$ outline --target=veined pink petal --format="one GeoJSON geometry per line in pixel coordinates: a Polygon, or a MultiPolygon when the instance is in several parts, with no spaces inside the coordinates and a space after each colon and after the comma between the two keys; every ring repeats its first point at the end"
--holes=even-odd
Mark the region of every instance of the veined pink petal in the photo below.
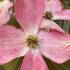
{"type": "Polygon", "coordinates": [[[34,34],[35,30],[36,32],[39,27],[40,21],[41,23],[41,18],[43,17],[44,7],[44,0],[16,0],[15,3],[15,15],[17,19],[17,20],[23,28],[25,32],[32,31],[34,34]]]}
{"type": "Polygon", "coordinates": [[[24,56],[28,49],[26,47],[24,41],[24,35],[25,35],[23,31],[20,30],[13,27],[6,25],[5,27],[3,24],[3,27],[0,27],[0,64],[4,64],[16,58],[17,57],[24,56]]]}
{"type": "Polygon", "coordinates": [[[47,64],[45,63],[41,55],[40,54],[40,53],[35,54],[37,53],[33,53],[29,51],[27,55],[26,53],[26,56],[25,56],[21,66],[21,69],[19,70],[48,70],[47,64]]]}
{"type": "Polygon", "coordinates": [[[64,10],[53,13],[53,18],[51,19],[56,20],[70,20],[70,10],[68,9],[66,10],[64,10]]]}
{"type": "Polygon", "coordinates": [[[10,18],[10,14],[9,14],[8,10],[6,11],[2,9],[0,13],[0,17],[1,15],[0,20],[0,26],[7,23],[10,18]]]}
{"type": "Polygon", "coordinates": [[[9,0],[8,1],[8,6],[7,4],[8,8],[9,8],[13,6],[13,3],[9,0]]]}
{"type": "Polygon", "coordinates": [[[61,2],[58,0],[45,0],[45,12],[48,11],[52,12],[59,11],[62,9],[61,2]]]}
{"type": "Polygon", "coordinates": [[[51,20],[43,19],[42,24],[41,22],[41,27],[39,28],[44,28],[48,31],[49,30],[56,30],[60,32],[64,33],[64,30],[58,25],[53,21],[51,20]]]}
{"type": "Polygon", "coordinates": [[[8,0],[3,0],[5,1],[0,2],[0,27],[2,24],[6,24],[10,18],[9,10],[11,6],[12,7],[13,4],[8,0]]]}
{"type": "Polygon", "coordinates": [[[57,63],[62,63],[70,59],[70,35],[59,33],[61,32],[55,32],[57,31],[51,32],[46,32],[42,31],[39,33],[40,41],[40,51],[42,54],[43,55],[48,58],[57,63]]]}

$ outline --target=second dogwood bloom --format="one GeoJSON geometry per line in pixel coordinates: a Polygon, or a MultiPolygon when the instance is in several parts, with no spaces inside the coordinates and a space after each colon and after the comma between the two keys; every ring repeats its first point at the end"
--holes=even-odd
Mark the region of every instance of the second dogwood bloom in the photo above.
{"type": "Polygon", "coordinates": [[[43,23],[40,25],[45,28],[48,27],[53,30],[57,30],[61,32],[64,32],[63,29],[62,29],[52,20],[70,20],[70,9],[63,9],[63,8],[62,4],[60,0],[45,0],[45,9],[44,13],[45,11],[44,17],[47,19],[44,19],[43,23]]]}
{"type": "Polygon", "coordinates": [[[62,4],[60,0],[45,0],[45,11],[47,18],[54,20],[70,20],[70,9],[63,9],[63,8],[62,4]]]}

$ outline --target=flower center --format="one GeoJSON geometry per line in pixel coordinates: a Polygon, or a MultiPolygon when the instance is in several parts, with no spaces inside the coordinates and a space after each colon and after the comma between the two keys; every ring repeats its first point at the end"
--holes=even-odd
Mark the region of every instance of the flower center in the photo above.
{"type": "Polygon", "coordinates": [[[38,46],[38,40],[37,36],[33,35],[29,35],[26,40],[27,44],[28,47],[31,48],[37,48],[38,46]]]}
{"type": "Polygon", "coordinates": [[[44,16],[45,18],[50,19],[53,17],[52,13],[50,12],[46,12],[44,16]]]}
{"type": "Polygon", "coordinates": [[[3,2],[5,0],[0,0],[0,2],[3,2]]]}

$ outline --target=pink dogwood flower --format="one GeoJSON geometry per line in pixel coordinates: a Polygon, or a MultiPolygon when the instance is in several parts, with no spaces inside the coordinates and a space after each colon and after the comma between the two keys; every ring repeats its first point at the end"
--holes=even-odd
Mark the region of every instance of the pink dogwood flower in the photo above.
{"type": "Polygon", "coordinates": [[[23,29],[18,29],[12,26],[8,25],[3,25],[0,29],[0,64],[8,63],[10,61],[14,59],[19,57],[24,56],[24,59],[22,63],[21,68],[20,70],[49,70],[47,65],[43,59],[42,55],[43,56],[44,56],[57,63],[62,63],[70,59],[70,36],[69,34],[65,34],[58,31],[51,31],[47,30],[47,31],[41,28],[40,28],[42,23],[43,23],[44,19],[43,21],[44,5],[44,0],[16,0],[15,3],[14,8],[15,6],[15,14],[16,18],[21,26],[22,28],[23,29]]]}
{"type": "Polygon", "coordinates": [[[45,0],[45,16],[43,17],[47,18],[43,20],[45,20],[41,25],[43,28],[46,27],[44,28],[48,27],[52,29],[53,30],[57,30],[61,32],[63,32],[65,31],[61,28],[53,21],[51,20],[70,20],[70,9],[64,9],[63,10],[62,5],[60,1],[61,0],[45,0]]]}
{"type": "Polygon", "coordinates": [[[62,2],[61,4],[60,0],[45,0],[45,10],[47,17],[52,19],[53,20],[70,20],[70,9],[63,9],[62,2]]]}
{"type": "Polygon", "coordinates": [[[10,18],[9,9],[12,7],[13,3],[12,5],[11,1],[7,0],[0,0],[0,27],[2,24],[6,24],[10,18]]]}

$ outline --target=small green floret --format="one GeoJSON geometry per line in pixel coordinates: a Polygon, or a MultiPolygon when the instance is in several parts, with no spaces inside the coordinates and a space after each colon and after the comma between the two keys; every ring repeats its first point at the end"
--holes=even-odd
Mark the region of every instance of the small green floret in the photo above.
{"type": "Polygon", "coordinates": [[[34,35],[29,35],[26,40],[27,44],[28,47],[31,48],[37,48],[38,46],[38,38],[34,35]]]}
{"type": "Polygon", "coordinates": [[[50,12],[46,12],[44,16],[45,18],[50,19],[53,17],[52,13],[50,12]]]}

